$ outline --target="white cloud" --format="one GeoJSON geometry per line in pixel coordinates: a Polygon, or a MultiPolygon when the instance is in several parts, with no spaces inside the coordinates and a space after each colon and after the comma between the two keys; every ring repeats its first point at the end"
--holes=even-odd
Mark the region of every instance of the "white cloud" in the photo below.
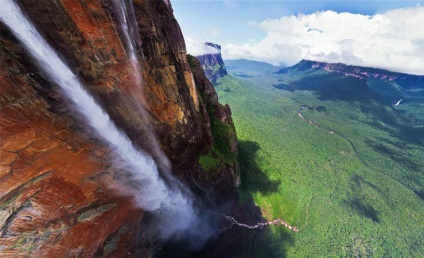
{"type": "Polygon", "coordinates": [[[247,58],[271,62],[275,64],[283,62],[291,65],[296,63],[302,59],[306,59],[327,62],[338,62],[355,65],[377,67],[402,72],[417,74],[424,74],[424,32],[423,28],[424,20],[424,7],[418,6],[413,8],[391,10],[384,13],[370,16],[366,15],[347,13],[338,13],[331,11],[318,12],[308,15],[286,16],[279,19],[265,20],[256,25],[268,34],[258,43],[251,43],[242,45],[230,44],[225,45],[222,50],[224,58],[228,59],[239,58],[247,58]]]}
{"type": "Polygon", "coordinates": [[[219,50],[213,47],[205,45],[205,43],[204,42],[200,42],[190,37],[186,37],[185,40],[187,51],[190,54],[194,56],[198,56],[208,54],[215,54],[219,53],[219,50]]]}

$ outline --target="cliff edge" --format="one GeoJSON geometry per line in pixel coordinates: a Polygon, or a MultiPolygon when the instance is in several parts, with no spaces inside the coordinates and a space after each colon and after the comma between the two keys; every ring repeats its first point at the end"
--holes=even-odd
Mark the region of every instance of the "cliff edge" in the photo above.
{"type": "MultiPolygon", "coordinates": [[[[143,237],[141,222],[145,213],[142,209],[135,207],[131,198],[110,189],[107,184],[122,172],[111,163],[112,151],[89,132],[77,114],[44,72],[39,70],[29,55],[7,27],[0,23],[0,256],[33,257],[89,257],[93,256],[120,257],[127,256],[150,257],[151,247],[142,245],[139,240],[143,237]]],[[[124,45],[117,20],[113,13],[112,1],[66,0],[21,0],[17,2],[42,35],[76,74],[121,130],[126,133],[135,145],[151,154],[160,168],[165,163],[146,132],[148,125],[157,137],[161,149],[169,159],[175,176],[187,184],[191,190],[212,204],[224,201],[223,196],[233,195],[238,181],[236,156],[237,144],[229,107],[219,105],[215,92],[201,70],[189,63],[182,34],[168,1],[133,0],[134,14],[139,29],[136,53],[142,67],[143,87],[136,86],[132,80],[132,66],[124,45]],[[149,115],[147,121],[140,116],[140,107],[149,115]]]]}

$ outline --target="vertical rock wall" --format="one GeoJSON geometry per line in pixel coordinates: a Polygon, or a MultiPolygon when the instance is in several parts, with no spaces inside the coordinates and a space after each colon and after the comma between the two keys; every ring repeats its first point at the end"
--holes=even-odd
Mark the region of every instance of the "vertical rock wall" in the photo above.
{"type": "MultiPolygon", "coordinates": [[[[35,65],[28,54],[5,26],[0,23],[0,247],[0,256],[8,255],[42,257],[78,257],[103,256],[118,257],[135,255],[139,257],[149,256],[149,248],[139,246],[137,239],[143,236],[138,234],[143,211],[133,206],[130,198],[110,190],[107,186],[119,172],[111,163],[111,151],[94,137],[63,97],[58,90],[35,65]]],[[[172,7],[164,1],[134,0],[135,14],[140,31],[140,41],[137,51],[145,86],[141,88],[132,82],[132,70],[107,0],[18,0],[19,4],[41,33],[56,50],[110,115],[119,128],[126,132],[136,145],[151,153],[152,147],[145,130],[147,122],[139,115],[140,107],[145,110],[162,149],[171,161],[173,173],[200,193],[207,190],[213,200],[224,193],[233,192],[236,179],[236,160],[222,161],[224,165],[214,169],[214,177],[210,178],[207,169],[198,162],[214,148],[216,140],[211,121],[218,119],[225,125],[231,124],[229,108],[224,108],[218,103],[213,89],[205,90],[203,73],[193,73],[187,59],[184,41],[179,27],[172,13],[172,7]],[[148,103],[142,102],[143,93],[148,103]]],[[[232,145],[231,152],[236,153],[235,133],[227,136],[232,145]]]]}

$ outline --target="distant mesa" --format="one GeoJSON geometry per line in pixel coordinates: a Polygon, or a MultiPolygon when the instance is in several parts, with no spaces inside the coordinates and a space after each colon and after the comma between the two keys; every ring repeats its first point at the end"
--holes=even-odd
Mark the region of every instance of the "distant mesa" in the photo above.
{"type": "Polygon", "coordinates": [[[329,63],[305,60],[303,60],[293,66],[279,70],[276,74],[281,76],[277,84],[272,85],[276,88],[283,90],[310,90],[317,91],[321,94],[321,98],[334,98],[352,101],[355,95],[357,101],[365,99],[369,97],[373,94],[380,96],[374,100],[382,102],[383,98],[386,105],[397,106],[401,104],[416,102],[422,102],[424,95],[424,83],[423,76],[401,73],[375,68],[355,66],[338,63],[329,63]],[[363,92],[369,92],[370,96],[365,96],[363,92]],[[348,92],[342,92],[348,89],[348,92]]]}
{"type": "Polygon", "coordinates": [[[406,81],[410,84],[422,84],[421,79],[422,76],[406,74],[402,73],[394,72],[382,69],[348,65],[340,63],[329,63],[306,60],[302,60],[297,64],[291,67],[282,69],[276,72],[280,74],[284,74],[292,70],[304,71],[315,68],[325,70],[330,72],[334,72],[343,74],[346,76],[355,77],[359,79],[378,79],[397,82],[402,81],[406,81]]]}
{"type": "Polygon", "coordinates": [[[219,78],[223,77],[228,74],[223,60],[221,54],[221,46],[217,44],[206,42],[205,45],[207,48],[212,49],[210,48],[216,49],[216,53],[210,53],[197,56],[197,58],[200,62],[207,78],[211,81],[211,83],[215,85],[218,79],[219,78]]]}

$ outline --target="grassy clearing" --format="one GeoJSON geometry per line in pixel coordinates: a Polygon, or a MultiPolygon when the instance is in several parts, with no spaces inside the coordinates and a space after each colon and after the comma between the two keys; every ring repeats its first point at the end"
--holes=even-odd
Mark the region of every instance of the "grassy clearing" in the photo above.
{"type": "MultiPolygon", "coordinates": [[[[384,104],[384,99],[371,95],[365,86],[349,79],[336,78],[340,83],[330,81],[336,79],[323,73],[311,74],[306,72],[298,76],[278,75],[258,76],[247,79],[239,79],[229,76],[222,78],[216,88],[222,103],[228,103],[231,107],[239,141],[239,157],[242,179],[240,194],[244,200],[252,197],[267,219],[281,218],[302,230],[296,234],[283,229],[273,228],[268,231],[269,239],[278,239],[282,232],[290,237],[290,242],[281,237],[281,242],[272,243],[278,251],[271,256],[278,257],[282,254],[293,257],[422,257],[424,253],[424,223],[423,186],[424,153],[422,127],[424,119],[423,105],[417,102],[401,105],[396,109],[384,104]],[[308,106],[301,112],[305,117],[320,124],[323,128],[317,128],[301,120],[297,112],[302,105],[308,106]],[[324,78],[328,82],[318,87],[314,82],[324,78]],[[332,134],[324,128],[335,131],[339,134],[332,134]]],[[[258,248],[245,252],[251,257],[271,257],[261,251],[263,243],[258,243],[258,248]]]]}

